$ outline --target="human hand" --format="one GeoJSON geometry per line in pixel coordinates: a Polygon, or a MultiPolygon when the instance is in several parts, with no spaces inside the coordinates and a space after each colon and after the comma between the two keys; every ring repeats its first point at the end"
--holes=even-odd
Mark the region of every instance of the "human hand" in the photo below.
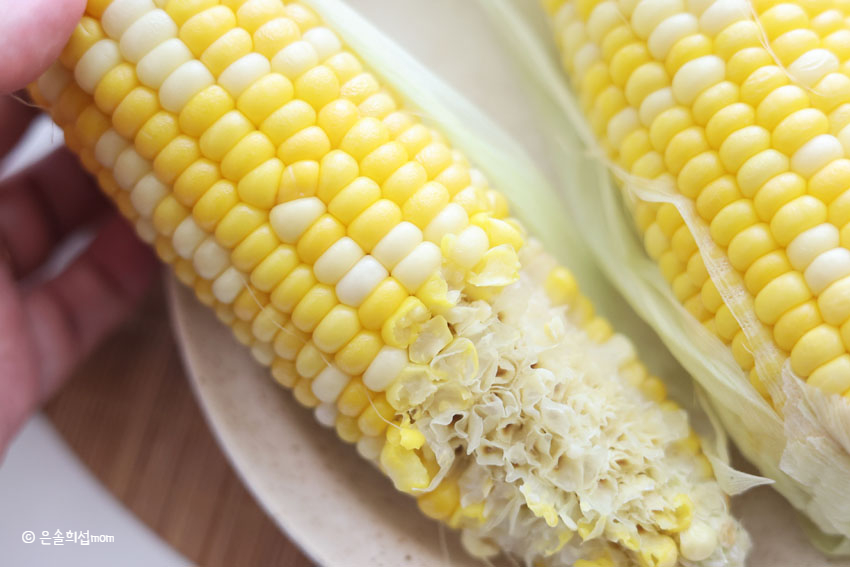
{"type": "MultiPolygon", "coordinates": [[[[95,185],[67,149],[57,150],[21,173],[0,182],[0,457],[17,429],[35,409],[58,389],[75,365],[117,324],[126,316],[151,283],[157,264],[147,247],[138,241],[129,226],[108,206],[95,185]],[[39,269],[53,256],[59,243],[71,234],[86,229],[97,231],[91,245],[60,274],[50,280],[39,276],[39,269]]],[[[85,9],[85,0],[0,0],[3,11],[0,28],[0,161],[11,150],[37,113],[8,94],[22,88],[47,68],[58,55],[85,9]]]]}

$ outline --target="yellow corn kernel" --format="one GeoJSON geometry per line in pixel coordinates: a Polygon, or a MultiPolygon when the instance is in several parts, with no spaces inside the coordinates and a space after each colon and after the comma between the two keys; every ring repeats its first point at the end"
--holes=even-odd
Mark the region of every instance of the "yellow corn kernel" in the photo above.
{"type": "Polygon", "coordinates": [[[300,351],[308,342],[309,336],[296,328],[290,321],[283,326],[275,337],[273,345],[276,354],[284,360],[295,361],[300,351]]]}
{"type": "MultiPolygon", "coordinates": [[[[179,117],[180,128],[187,134],[191,136],[200,136],[229,112],[234,109],[235,104],[231,96],[221,86],[213,85],[204,89],[191,98],[181,111],[179,117]]],[[[231,130],[230,134],[235,135],[231,130]]]]}
{"type": "Polygon", "coordinates": [[[217,225],[215,231],[216,238],[222,246],[229,247],[233,247],[242,241],[245,237],[267,221],[268,217],[267,212],[245,204],[239,203],[227,212],[217,225]]]}
{"type": "Polygon", "coordinates": [[[850,388],[850,355],[846,354],[842,354],[811,372],[807,379],[808,383],[829,393],[840,394],[846,395],[850,388]]]}
{"type": "Polygon", "coordinates": [[[338,435],[344,442],[351,443],[356,443],[362,436],[355,418],[344,415],[338,415],[336,421],[335,428],[338,435]]]}
{"type": "Polygon", "coordinates": [[[332,288],[323,284],[316,284],[304,295],[292,311],[292,321],[296,327],[305,332],[313,332],[319,324],[335,305],[339,304],[332,288]]]}
{"type": "Polygon", "coordinates": [[[440,520],[446,520],[453,515],[460,505],[460,493],[458,485],[454,480],[447,479],[442,482],[433,490],[418,497],[417,502],[420,509],[427,516],[433,519],[440,520]]]}
{"type": "Polygon", "coordinates": [[[319,405],[320,401],[319,400],[312,391],[311,380],[302,377],[297,383],[293,389],[293,394],[296,400],[303,406],[309,408],[313,408],[319,405]]]}
{"type": "Polygon", "coordinates": [[[239,203],[237,192],[235,186],[227,180],[219,180],[212,185],[198,200],[192,210],[193,217],[199,226],[207,230],[212,230],[222,218],[239,203]]]}
{"type": "MultiPolygon", "coordinates": [[[[264,224],[252,232],[234,248],[231,259],[235,268],[244,272],[250,272],[268,257],[278,246],[280,242],[274,233],[269,224],[264,224]]],[[[270,291],[268,289],[260,291],[270,291]]]]}
{"type": "Polygon", "coordinates": [[[367,389],[359,378],[353,378],[345,387],[337,400],[337,408],[342,415],[357,418],[370,403],[370,395],[367,389]]]}
{"type": "Polygon", "coordinates": [[[678,549],[674,540],[668,536],[657,534],[644,534],[640,540],[638,555],[641,567],[672,567],[677,564],[678,556],[678,549]]]}
{"type": "Polygon", "coordinates": [[[380,199],[382,191],[375,181],[367,177],[358,177],[337,193],[328,205],[328,211],[344,224],[348,225],[360,214],[380,199]]]}
{"type": "Polygon", "coordinates": [[[399,348],[406,348],[415,341],[421,326],[428,320],[430,313],[426,306],[417,297],[409,296],[401,303],[385,321],[381,330],[382,338],[386,344],[399,348]]]}
{"type": "Polygon", "coordinates": [[[300,348],[295,359],[296,369],[299,375],[311,380],[327,367],[328,363],[323,353],[317,349],[312,342],[308,341],[300,348]]]}
{"type": "Polygon", "coordinates": [[[313,286],[316,282],[311,268],[305,264],[301,264],[294,268],[272,292],[271,297],[272,304],[283,313],[291,313],[295,307],[313,286]]]}
{"type": "Polygon", "coordinates": [[[232,306],[234,314],[240,319],[244,321],[252,321],[263,308],[262,306],[268,303],[268,298],[263,294],[255,292],[247,288],[245,288],[233,302],[232,306]]]}
{"type": "Polygon", "coordinates": [[[188,209],[181,204],[172,196],[168,194],[159,204],[156,208],[153,215],[153,224],[159,233],[167,236],[172,234],[179,224],[187,217],[189,213],[188,209]]]}
{"type": "Polygon", "coordinates": [[[170,141],[159,153],[153,161],[153,168],[160,180],[165,183],[172,184],[189,166],[197,161],[201,156],[197,142],[193,139],[187,136],[181,135],[170,141]]]}
{"type": "Polygon", "coordinates": [[[200,148],[204,155],[211,160],[218,162],[243,138],[254,131],[253,125],[239,110],[231,110],[223,115],[207,128],[200,137],[200,148]]]}
{"type": "Polygon", "coordinates": [[[105,113],[113,113],[122,100],[135,88],[138,86],[138,80],[133,66],[127,63],[122,63],[115,67],[105,74],[96,87],[94,94],[94,101],[98,108],[105,113]]]}
{"type": "Polygon", "coordinates": [[[348,227],[348,234],[363,250],[368,252],[394,227],[402,221],[402,210],[394,203],[386,199],[381,199],[369,207],[350,223],[348,227]]]}
{"type": "Polygon", "coordinates": [[[274,112],[290,101],[294,94],[294,88],[289,79],[278,73],[270,73],[255,82],[242,92],[236,102],[236,108],[258,127],[274,112]]]}
{"type": "Polygon", "coordinates": [[[245,30],[241,28],[233,28],[217,38],[201,54],[200,59],[204,64],[215,76],[219,76],[228,66],[242,57],[251,53],[252,47],[251,35],[245,30]]]}
{"type": "Polygon", "coordinates": [[[322,319],[313,332],[313,340],[317,347],[324,352],[332,354],[338,351],[351,340],[353,339],[360,329],[360,325],[357,310],[344,305],[336,305],[322,319]]]}
{"type": "Polygon", "coordinates": [[[387,278],[376,287],[358,309],[361,322],[366,329],[374,331],[382,329],[386,320],[390,317],[408,297],[408,293],[400,283],[393,278],[387,278]]]}
{"type": "Polygon", "coordinates": [[[193,15],[180,27],[179,37],[189,48],[196,57],[200,57],[203,52],[217,39],[236,26],[236,17],[228,7],[219,5],[211,7],[193,15]]]}
{"type": "Polygon", "coordinates": [[[148,88],[139,86],[135,88],[127,94],[114,110],[112,117],[113,126],[118,133],[129,139],[133,138],[144,123],[148,121],[160,108],[157,94],[148,88]]]}
{"type": "Polygon", "coordinates": [[[262,260],[253,270],[250,277],[251,284],[260,291],[265,292],[271,292],[299,263],[296,252],[293,247],[281,244],[272,251],[267,254],[262,260]]]}
{"type": "Polygon", "coordinates": [[[290,361],[280,358],[276,358],[272,365],[271,369],[272,375],[277,382],[286,388],[290,388],[294,387],[298,379],[294,364],[290,361]]]}
{"type": "Polygon", "coordinates": [[[383,433],[395,415],[395,411],[383,395],[374,398],[358,418],[358,426],[364,435],[373,436],[377,436],[383,433]]]}
{"type": "Polygon", "coordinates": [[[790,350],[805,333],[818,325],[823,321],[815,301],[809,300],[785,312],[776,323],[773,329],[774,339],[780,347],[786,350],[790,350]]]}
{"type": "Polygon", "coordinates": [[[297,24],[289,18],[275,18],[261,25],[257,30],[253,32],[253,41],[255,51],[270,59],[282,49],[300,38],[301,34],[297,24]]]}
{"type": "Polygon", "coordinates": [[[424,229],[428,224],[438,213],[442,211],[449,202],[450,197],[448,191],[440,183],[430,182],[424,185],[409,198],[402,208],[402,212],[404,220],[408,221],[424,229]]]}
{"type": "MultiPolygon", "coordinates": [[[[284,170],[284,165],[278,158],[271,157],[247,172],[247,168],[263,157],[273,156],[274,152],[273,148],[264,155],[256,155],[250,160],[243,160],[238,166],[233,162],[234,167],[245,168],[236,172],[232,167],[229,173],[230,180],[238,176],[237,192],[241,200],[248,204],[261,209],[270,209],[277,202],[278,190],[284,170]]],[[[242,159],[241,153],[253,151],[254,141],[249,140],[250,135],[243,140],[244,147],[231,150],[227,157],[237,162],[242,159]]],[[[222,168],[226,165],[222,161],[222,168]]]]}
{"type": "Polygon", "coordinates": [[[294,134],[279,146],[277,154],[284,163],[293,163],[302,160],[319,160],[330,151],[331,147],[327,134],[317,126],[310,126],[299,131],[294,134]]]}

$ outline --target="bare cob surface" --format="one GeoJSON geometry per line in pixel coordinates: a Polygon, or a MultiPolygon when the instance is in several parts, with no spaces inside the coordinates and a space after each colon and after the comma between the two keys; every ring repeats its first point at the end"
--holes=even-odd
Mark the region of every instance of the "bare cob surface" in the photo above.
{"type": "Polygon", "coordinates": [[[728,515],[727,504],[681,411],[665,398],[663,383],[647,374],[626,338],[615,334],[578,293],[572,276],[545,254],[508,213],[504,198],[434,131],[419,123],[304,4],[265,0],[241,2],[118,0],[92,3],[58,63],[31,89],[36,100],[50,109],[70,145],[138,231],[253,352],[298,399],[387,474],[399,489],[416,496],[424,512],[461,530],[470,551],[484,557],[505,550],[533,564],[623,565],[741,565],[748,540],[728,515]]]}

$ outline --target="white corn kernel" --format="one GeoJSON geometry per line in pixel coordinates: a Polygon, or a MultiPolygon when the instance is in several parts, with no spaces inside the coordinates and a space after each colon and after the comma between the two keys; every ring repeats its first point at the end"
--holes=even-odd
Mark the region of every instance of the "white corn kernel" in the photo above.
{"type": "Polygon", "coordinates": [[[725,76],[725,63],[721,58],[714,55],[706,55],[689,61],[681,66],[673,77],[672,86],[674,96],[682,105],[689,105],[706,89],[724,80],[725,76]]]}
{"type": "Polygon", "coordinates": [[[619,333],[615,333],[608,339],[602,345],[608,359],[618,368],[627,363],[637,359],[637,353],[633,344],[627,337],[619,333]]]}
{"type": "Polygon", "coordinates": [[[660,22],[658,26],[652,31],[647,42],[648,48],[653,57],[659,60],[664,60],[675,43],[687,36],[697,33],[699,28],[698,21],[694,15],[686,12],[673,15],[660,22]]]}
{"type": "Polygon", "coordinates": [[[116,182],[122,189],[129,191],[147,174],[151,171],[151,165],[149,161],[144,158],[132,147],[127,147],[116,159],[113,171],[113,175],[116,182]]]}
{"type": "Polygon", "coordinates": [[[717,0],[709,3],[707,7],[700,17],[699,22],[701,30],[709,36],[714,36],[735,22],[752,17],[748,0],[717,0]]]}
{"type": "Polygon", "coordinates": [[[251,353],[256,361],[265,366],[271,366],[272,362],[274,361],[275,355],[273,348],[269,345],[264,343],[255,343],[251,349],[251,353]]]}
{"type": "Polygon", "coordinates": [[[486,175],[478,169],[474,168],[470,168],[469,172],[470,178],[470,185],[474,187],[482,188],[486,188],[489,184],[486,175]]]}
{"type": "Polygon", "coordinates": [[[78,61],[74,71],[74,76],[81,89],[87,93],[92,94],[103,77],[111,70],[122,62],[122,58],[118,44],[110,39],[102,39],[89,48],[78,61]]]}
{"type": "Polygon", "coordinates": [[[192,216],[188,216],[177,226],[172,237],[172,243],[177,255],[185,259],[190,259],[199,245],[208,235],[195,221],[192,216]]]}
{"type": "Polygon", "coordinates": [[[424,234],[425,239],[439,245],[443,237],[447,234],[457,234],[469,225],[469,220],[468,215],[464,208],[456,203],[450,203],[441,211],[435,216],[425,229],[424,234]]]}
{"type": "Polygon", "coordinates": [[[278,320],[280,315],[272,305],[267,305],[254,319],[252,325],[252,334],[259,340],[266,342],[271,342],[282,327],[281,321],[278,320]]]}
{"type": "Polygon", "coordinates": [[[363,382],[366,387],[375,392],[381,392],[387,389],[395,380],[408,363],[408,356],[405,350],[384,345],[372,361],[363,375],[363,382]]]}
{"type": "Polygon", "coordinates": [[[193,55],[187,46],[177,37],[166,41],[154,48],[137,63],[136,72],[141,83],[154,90],[158,90],[167,77],[180,66],[194,59],[193,55]]]}
{"type": "Polygon", "coordinates": [[[324,284],[335,285],[365,254],[356,242],[348,237],[343,237],[330,246],[316,261],[313,267],[313,270],[317,280],[324,284]]]}
{"type": "Polygon", "coordinates": [[[423,235],[419,228],[410,222],[403,221],[391,229],[389,233],[381,239],[373,249],[371,253],[383,266],[390,270],[402,259],[406,256],[418,245],[423,241],[423,235]]]}
{"type": "Polygon", "coordinates": [[[178,29],[172,18],[164,10],[158,9],[148,13],[131,25],[123,35],[119,43],[121,52],[127,60],[136,63],[157,46],[170,39],[177,37],[178,29]]]}
{"type": "Polygon", "coordinates": [[[157,231],[149,219],[139,218],[135,224],[136,233],[141,240],[149,244],[153,244],[155,242],[157,235],[157,231]]]}
{"type": "Polygon", "coordinates": [[[825,252],[839,246],[840,241],[839,230],[833,225],[826,222],[801,233],[788,244],[786,251],[789,260],[794,268],[799,271],[803,271],[816,257],[825,252]]]}
{"type": "Polygon", "coordinates": [[[342,45],[337,35],[333,31],[326,27],[316,27],[307,31],[301,38],[311,44],[316,51],[319,61],[323,61],[342,50],[342,45]]]}
{"type": "Polygon", "coordinates": [[[113,0],[106,8],[103,13],[101,19],[101,24],[105,32],[111,37],[118,40],[131,25],[147,13],[157,8],[151,0],[113,0]]]}
{"type": "Polygon", "coordinates": [[[282,74],[291,79],[295,79],[308,70],[319,64],[319,56],[314,47],[307,41],[301,40],[292,43],[280,50],[272,59],[271,66],[274,71],[282,74]]]}
{"type": "Polygon", "coordinates": [[[680,534],[680,546],[683,557],[691,561],[701,561],[708,558],[714,551],[717,547],[717,535],[714,529],[701,521],[695,520],[685,531],[680,534]]]}
{"type": "Polygon", "coordinates": [[[386,269],[371,255],[366,255],[357,262],[352,269],[347,272],[337,284],[335,289],[337,296],[341,302],[352,307],[358,307],[385,278],[389,275],[386,269]]]}
{"type": "Polygon", "coordinates": [[[838,70],[840,64],[838,59],[831,51],[821,48],[817,48],[805,52],[789,65],[787,71],[798,82],[808,87],[812,87],[825,76],[830,73],[838,70]]]}
{"type": "Polygon", "coordinates": [[[833,161],[844,157],[844,152],[843,147],[839,140],[833,136],[828,134],[823,134],[814,137],[798,149],[793,155],[791,161],[791,166],[792,170],[807,178],[818,171],[827,164],[833,161]]]}
{"type": "Polygon", "coordinates": [[[600,49],[595,44],[587,43],[577,52],[573,60],[574,72],[576,76],[583,76],[593,63],[601,60],[602,56],[600,49]]]}
{"type": "Polygon", "coordinates": [[[326,367],[316,376],[311,385],[312,391],[320,401],[327,403],[334,403],[351,379],[352,378],[335,367],[331,365],[326,367]]]}
{"type": "Polygon", "coordinates": [[[358,441],[356,445],[357,451],[360,456],[367,460],[373,461],[378,459],[385,442],[385,437],[381,436],[376,437],[366,436],[362,436],[358,441]]]}
{"type": "Polygon", "coordinates": [[[653,31],[664,19],[684,11],[684,3],[680,0],[642,0],[635,8],[631,16],[631,20],[632,28],[636,35],[642,39],[647,40],[653,31]]]}
{"type": "Polygon", "coordinates": [[[646,96],[642,102],[638,111],[641,122],[644,126],[649,127],[658,115],[667,110],[677,105],[673,96],[673,92],[671,88],[667,87],[658,90],[646,96]]]}
{"type": "Polygon", "coordinates": [[[314,413],[316,420],[323,426],[329,428],[334,427],[335,425],[338,412],[336,406],[330,403],[321,403],[315,408],[314,413]]]}
{"type": "Polygon", "coordinates": [[[155,174],[151,172],[140,179],[130,193],[130,198],[133,205],[141,217],[150,217],[153,213],[156,207],[169,193],[169,189],[156,178],[155,174]]]}
{"type": "Polygon", "coordinates": [[[129,146],[129,142],[119,135],[115,130],[111,128],[102,134],[95,146],[95,159],[105,168],[112,169],[119,155],[129,146]]]}
{"type": "Polygon", "coordinates": [[[163,108],[174,113],[179,113],[190,99],[203,89],[215,83],[215,78],[201,61],[193,60],[185,63],[179,67],[166,78],[159,90],[159,98],[163,108]]]}
{"type": "Polygon", "coordinates": [[[468,269],[473,267],[478,263],[489,248],[489,240],[485,231],[481,228],[477,226],[470,226],[459,235],[457,240],[453,245],[450,252],[452,261],[462,267],[468,269]]]}
{"type": "Polygon", "coordinates": [[[816,257],[809,265],[806,269],[804,275],[806,282],[813,294],[819,294],[826,289],[833,283],[850,275],[850,250],[843,248],[833,248],[833,249],[823,253],[816,257]]]}
{"type": "MultiPolygon", "coordinates": [[[[587,21],[587,33],[590,39],[599,45],[607,34],[607,33],[622,23],[623,19],[615,2],[610,0],[601,2],[594,7],[587,21]]],[[[558,25],[558,29],[562,29],[566,22],[562,25],[558,25]]]]}
{"type": "Polygon", "coordinates": [[[231,266],[222,273],[213,281],[212,288],[212,292],[216,299],[222,303],[229,304],[234,301],[245,287],[245,277],[235,268],[231,266]]]}
{"type": "Polygon", "coordinates": [[[193,257],[193,265],[197,274],[202,278],[211,280],[224,271],[230,265],[230,256],[228,252],[217,243],[213,237],[209,237],[198,246],[193,257]]]}
{"type": "Polygon", "coordinates": [[[417,246],[414,250],[398,263],[392,271],[392,275],[412,294],[440,267],[442,260],[442,254],[440,248],[434,244],[426,241],[417,246]]]}
{"type": "Polygon", "coordinates": [[[272,208],[269,214],[270,223],[274,231],[283,242],[291,244],[295,243],[306,230],[325,212],[325,204],[316,197],[307,197],[286,202],[272,208]]]}
{"type": "Polygon", "coordinates": [[[218,79],[218,83],[236,99],[249,87],[257,80],[269,74],[271,70],[270,62],[262,55],[258,53],[249,53],[231,64],[222,72],[218,79]]]}
{"type": "Polygon", "coordinates": [[[632,107],[626,107],[612,117],[607,126],[607,136],[609,144],[613,147],[619,147],[625,138],[636,129],[640,128],[640,122],[637,111],[632,107]]]}
{"type": "Polygon", "coordinates": [[[52,104],[57,101],[70,81],[72,76],[71,72],[69,71],[57,61],[45,73],[41,75],[37,81],[38,90],[41,95],[47,102],[52,104]]]}
{"type": "MultiPolygon", "coordinates": [[[[557,25],[557,29],[561,29],[569,25],[575,21],[577,17],[577,13],[574,4],[570,2],[566,2],[555,12],[554,20],[557,25]]],[[[620,23],[622,21],[622,17],[620,11],[615,2],[605,2],[613,4],[616,9],[617,7],[617,15],[620,23]]]]}

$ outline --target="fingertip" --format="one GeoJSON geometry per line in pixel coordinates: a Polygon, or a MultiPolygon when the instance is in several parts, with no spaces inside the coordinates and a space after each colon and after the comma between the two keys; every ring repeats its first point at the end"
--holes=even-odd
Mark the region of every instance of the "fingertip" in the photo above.
{"type": "Polygon", "coordinates": [[[59,55],[83,13],[86,5],[86,0],[28,0],[24,1],[7,2],[3,3],[3,16],[0,20],[0,50],[4,55],[4,63],[0,68],[0,93],[8,93],[24,87],[46,70],[59,55]]]}

